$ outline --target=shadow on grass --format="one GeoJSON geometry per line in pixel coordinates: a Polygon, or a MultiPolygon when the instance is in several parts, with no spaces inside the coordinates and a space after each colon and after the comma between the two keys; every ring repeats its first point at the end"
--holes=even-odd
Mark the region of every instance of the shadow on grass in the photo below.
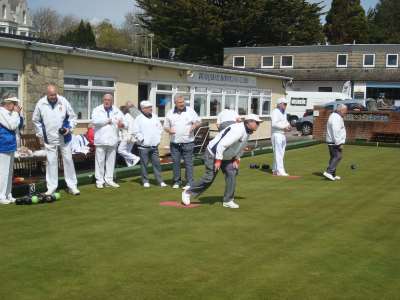
{"type": "MultiPolygon", "coordinates": [[[[193,204],[204,204],[213,205],[216,203],[222,203],[223,199],[223,196],[210,196],[206,197],[200,197],[196,199],[197,200],[190,202],[193,204]]],[[[238,196],[240,197],[235,197],[235,200],[238,200],[243,199],[245,198],[238,196]]]]}

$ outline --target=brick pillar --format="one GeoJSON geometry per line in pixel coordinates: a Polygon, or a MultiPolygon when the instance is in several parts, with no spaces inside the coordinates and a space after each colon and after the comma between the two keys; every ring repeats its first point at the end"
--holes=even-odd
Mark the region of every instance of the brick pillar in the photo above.
{"type": "Polygon", "coordinates": [[[24,65],[24,106],[26,122],[25,121],[26,126],[25,133],[33,133],[32,115],[37,101],[44,95],[48,84],[53,84],[57,86],[59,94],[63,94],[64,84],[64,60],[61,54],[41,52],[37,51],[27,50],[24,53],[24,57],[23,61],[24,65]]]}

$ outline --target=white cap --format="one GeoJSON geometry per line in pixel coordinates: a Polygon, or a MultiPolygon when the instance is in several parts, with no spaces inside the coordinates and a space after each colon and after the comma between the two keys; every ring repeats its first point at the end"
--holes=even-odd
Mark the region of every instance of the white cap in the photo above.
{"type": "Polygon", "coordinates": [[[282,97],[277,100],[277,104],[281,104],[282,103],[287,104],[288,103],[286,99],[287,98],[282,97]]]}
{"type": "Polygon", "coordinates": [[[9,98],[3,99],[3,101],[1,102],[5,103],[9,102],[13,102],[17,104],[21,103],[19,102],[21,101],[17,98],[15,97],[11,97],[9,98]]]}
{"type": "Polygon", "coordinates": [[[143,101],[140,102],[140,107],[143,108],[151,107],[153,106],[151,102],[147,100],[143,101]]]}
{"type": "Polygon", "coordinates": [[[251,121],[255,121],[260,123],[263,122],[259,117],[258,115],[254,114],[250,114],[245,117],[245,121],[247,120],[251,121]]]}

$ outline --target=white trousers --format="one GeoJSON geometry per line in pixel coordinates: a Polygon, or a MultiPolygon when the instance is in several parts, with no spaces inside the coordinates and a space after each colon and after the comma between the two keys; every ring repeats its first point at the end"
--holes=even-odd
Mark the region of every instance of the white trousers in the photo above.
{"type": "Polygon", "coordinates": [[[113,182],[113,178],[115,166],[116,154],[117,146],[96,146],[95,161],[95,172],[96,184],[101,185],[105,183],[109,183],[113,182]]]}
{"type": "Polygon", "coordinates": [[[62,158],[63,162],[64,174],[65,182],[69,188],[77,188],[77,181],[76,174],[72,157],[71,143],[65,144],[62,141],[60,145],[51,145],[45,144],[46,155],[47,159],[46,168],[46,174],[47,190],[52,193],[56,191],[58,186],[58,151],[60,151],[62,158]]]}
{"type": "Polygon", "coordinates": [[[14,152],[10,153],[0,153],[0,200],[4,200],[9,199],[12,197],[12,184],[13,174],[14,156],[14,152]]]}
{"type": "Polygon", "coordinates": [[[122,140],[119,145],[118,150],[118,154],[122,156],[124,158],[127,165],[127,166],[131,166],[132,165],[134,160],[137,159],[137,156],[132,153],[131,152],[134,145],[134,143],[129,142],[122,140]]]}
{"type": "Polygon", "coordinates": [[[285,174],[286,172],[284,166],[284,159],[286,144],[286,138],[284,134],[278,133],[273,133],[271,138],[274,156],[273,167],[273,171],[277,172],[279,174],[285,174]]]}

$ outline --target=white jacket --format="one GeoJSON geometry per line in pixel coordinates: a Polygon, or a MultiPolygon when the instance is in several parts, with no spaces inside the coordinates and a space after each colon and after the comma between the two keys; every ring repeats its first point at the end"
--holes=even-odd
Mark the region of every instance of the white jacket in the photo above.
{"type": "Polygon", "coordinates": [[[275,108],[272,112],[271,117],[271,122],[272,122],[271,126],[271,130],[272,134],[276,133],[285,134],[285,127],[286,129],[290,125],[287,119],[287,117],[286,110],[283,114],[279,108],[275,108]]]}
{"type": "Polygon", "coordinates": [[[334,112],[329,116],[327,124],[326,141],[328,144],[332,144],[339,145],[345,144],[346,138],[346,131],[343,119],[338,113],[334,112]]]}
{"type": "Polygon", "coordinates": [[[240,118],[240,117],[236,111],[231,109],[224,109],[218,114],[217,119],[217,124],[219,125],[225,122],[234,121],[232,122],[237,122],[238,118],[240,118]]]}
{"type": "Polygon", "coordinates": [[[223,160],[240,159],[247,144],[250,135],[247,131],[245,123],[236,123],[231,125],[222,131],[209,143],[208,147],[208,151],[215,156],[216,159],[223,160]]]}
{"type": "Polygon", "coordinates": [[[97,146],[116,146],[119,141],[119,133],[118,122],[122,122],[126,128],[128,124],[126,124],[123,113],[116,107],[112,105],[112,110],[108,113],[104,108],[103,103],[94,109],[92,115],[92,123],[94,126],[94,144],[97,146]],[[111,119],[111,124],[108,123],[111,119]]]}
{"type": "Polygon", "coordinates": [[[0,107],[0,125],[11,131],[12,131],[16,132],[19,126],[20,126],[21,118],[19,114],[17,112],[13,111],[11,112],[4,108],[5,107],[0,107]]]}
{"type": "Polygon", "coordinates": [[[135,138],[134,138],[132,133],[129,133],[129,128],[133,127],[134,121],[135,120],[131,114],[130,113],[126,113],[124,116],[124,120],[127,125],[127,126],[121,129],[120,132],[120,137],[121,141],[124,141],[128,143],[133,143],[135,142],[135,138]]]}
{"type": "Polygon", "coordinates": [[[71,133],[76,125],[76,115],[67,99],[62,96],[57,95],[57,101],[53,109],[48,100],[46,96],[40,99],[37,103],[35,109],[33,113],[32,120],[35,127],[36,135],[44,140],[45,144],[56,145],[60,145],[60,141],[64,138],[63,135],[59,134],[59,129],[63,127],[63,123],[67,116],[69,123],[71,133]]]}
{"type": "Polygon", "coordinates": [[[155,147],[159,145],[161,140],[161,135],[163,131],[162,125],[157,115],[153,114],[151,118],[149,118],[142,114],[135,119],[133,126],[129,128],[129,133],[133,134],[136,139],[139,146],[150,147],[155,147]]]}

